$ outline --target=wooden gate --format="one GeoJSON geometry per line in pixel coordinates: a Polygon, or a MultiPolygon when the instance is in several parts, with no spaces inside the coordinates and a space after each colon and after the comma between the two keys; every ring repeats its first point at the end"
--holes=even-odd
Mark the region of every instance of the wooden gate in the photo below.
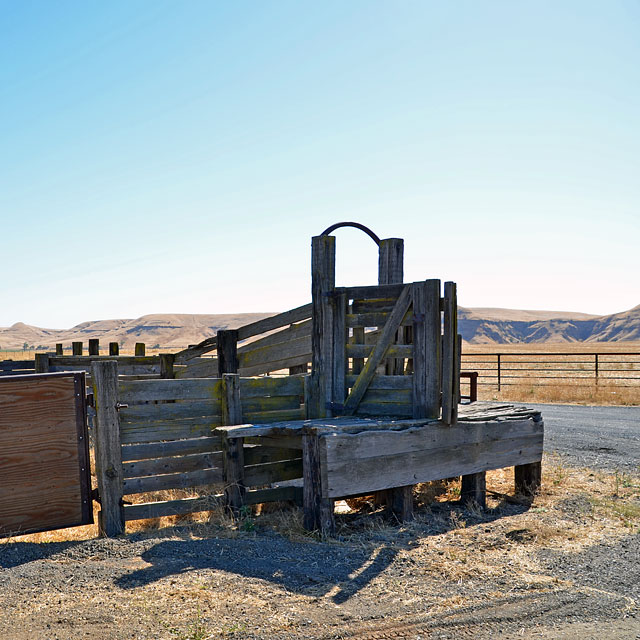
{"type": "Polygon", "coordinates": [[[85,373],[51,373],[0,378],[0,536],[15,535],[93,523],[86,414],[85,373]]]}

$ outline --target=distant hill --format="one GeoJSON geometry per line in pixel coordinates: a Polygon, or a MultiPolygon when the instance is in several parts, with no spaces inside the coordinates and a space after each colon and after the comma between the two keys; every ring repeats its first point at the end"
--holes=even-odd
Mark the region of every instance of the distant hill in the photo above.
{"type": "Polygon", "coordinates": [[[520,311],[504,309],[459,308],[458,317],[458,326],[464,340],[472,344],[493,343],[503,344],[518,343],[629,341],[640,341],[640,305],[628,311],[606,316],[596,316],[585,314],[566,312],[536,311],[520,311]]]}
{"type": "MultiPolygon", "coordinates": [[[[103,320],[84,322],[70,329],[61,330],[40,328],[19,322],[8,328],[0,328],[0,350],[20,350],[25,343],[36,348],[54,349],[56,343],[62,343],[67,347],[74,341],[82,341],[86,344],[90,338],[98,338],[104,347],[110,342],[118,342],[123,348],[133,348],[134,343],[143,342],[150,348],[156,345],[175,351],[214,336],[219,329],[235,328],[274,314],[265,312],[238,314],[151,314],[135,319],[103,320]]],[[[606,316],[596,316],[582,313],[484,308],[459,308],[459,330],[465,341],[474,344],[496,344],[561,342],[640,341],[640,305],[628,311],[606,316]]]]}

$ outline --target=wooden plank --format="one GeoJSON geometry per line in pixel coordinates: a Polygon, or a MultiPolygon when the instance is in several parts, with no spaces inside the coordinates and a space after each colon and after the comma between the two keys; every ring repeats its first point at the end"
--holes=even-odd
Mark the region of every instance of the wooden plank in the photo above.
{"type": "Polygon", "coordinates": [[[272,346],[285,343],[305,337],[310,339],[312,331],[312,324],[310,319],[299,323],[291,325],[285,328],[269,334],[262,338],[242,345],[238,348],[239,353],[245,353],[268,346],[272,346]]]}
{"type": "Polygon", "coordinates": [[[187,365],[183,367],[176,367],[175,376],[177,378],[218,378],[218,362],[217,358],[197,358],[189,361],[187,365]]]}
{"type": "Polygon", "coordinates": [[[401,294],[405,285],[400,283],[396,284],[391,284],[372,286],[335,287],[335,295],[346,294],[347,298],[351,300],[383,299],[386,298],[397,299],[401,294]]]}
{"type": "Polygon", "coordinates": [[[164,442],[154,442],[122,446],[121,455],[123,462],[128,461],[141,460],[173,456],[215,452],[221,450],[221,437],[203,437],[164,442]]]}
{"type": "Polygon", "coordinates": [[[86,429],[82,423],[84,408],[84,393],[78,396],[83,376],[64,374],[47,374],[6,378],[0,381],[0,536],[74,526],[92,522],[89,500],[89,474],[86,447],[86,429]]]}
{"type": "Polygon", "coordinates": [[[311,318],[312,308],[312,304],[306,304],[285,312],[246,325],[238,329],[240,340],[244,340],[250,337],[271,331],[295,323],[311,318]]]}
{"type": "Polygon", "coordinates": [[[298,504],[302,505],[302,487],[293,486],[273,487],[272,488],[248,490],[245,495],[245,504],[251,505],[271,502],[292,501],[298,504]]]}
{"type": "Polygon", "coordinates": [[[404,403],[406,404],[395,403],[369,402],[362,400],[356,411],[356,415],[369,416],[385,416],[403,418],[410,418],[413,413],[413,408],[411,403],[404,403]]]}
{"type": "Polygon", "coordinates": [[[245,466],[244,471],[244,486],[257,486],[290,480],[302,477],[303,473],[302,466],[302,458],[294,459],[249,466],[245,466]]]}
{"type": "Polygon", "coordinates": [[[244,455],[245,466],[264,464],[286,460],[296,459],[301,457],[301,446],[295,449],[289,448],[279,448],[268,446],[247,446],[245,440],[244,455]]]}
{"type": "Polygon", "coordinates": [[[124,495],[130,495],[134,494],[175,489],[182,489],[217,484],[221,484],[223,480],[222,469],[202,469],[197,471],[182,473],[177,473],[129,479],[125,479],[123,483],[123,491],[124,495]]]}
{"type": "Polygon", "coordinates": [[[300,395],[293,395],[289,396],[267,396],[261,397],[243,398],[242,406],[243,414],[267,411],[294,409],[300,409],[301,404],[301,399],[300,395]]]}
{"type": "Polygon", "coordinates": [[[139,477],[196,471],[203,469],[214,468],[222,469],[222,452],[188,455],[182,455],[174,457],[165,457],[154,459],[123,463],[123,472],[125,480],[139,477]]]}
{"type": "MultiPolygon", "coordinates": [[[[367,344],[346,344],[346,356],[352,358],[366,358],[370,357],[374,350],[375,344],[371,345],[367,344]]],[[[388,347],[385,355],[391,358],[409,358],[413,356],[414,350],[413,345],[391,344],[388,347]]]]}
{"type": "Polygon", "coordinates": [[[310,357],[311,353],[311,340],[310,336],[304,336],[285,342],[248,349],[240,352],[238,356],[238,360],[240,369],[244,370],[261,365],[271,365],[268,367],[262,367],[266,370],[276,370],[273,363],[278,363],[279,368],[284,368],[279,363],[303,356],[310,357]]]}
{"type": "Polygon", "coordinates": [[[278,371],[284,371],[290,368],[305,364],[311,361],[312,357],[311,352],[307,353],[304,352],[296,356],[290,356],[283,359],[255,365],[248,367],[241,367],[238,373],[242,376],[255,376],[272,373],[278,371]]]}
{"type": "Polygon", "coordinates": [[[119,380],[119,396],[122,403],[129,404],[152,401],[178,400],[203,401],[214,399],[219,407],[219,399],[222,388],[221,379],[195,379],[175,380],[155,379],[128,381],[119,380]]]}
{"type": "Polygon", "coordinates": [[[142,423],[121,424],[121,440],[122,444],[146,443],[167,440],[174,440],[187,439],[211,436],[213,430],[221,425],[221,416],[211,416],[210,418],[197,420],[196,419],[166,422],[160,421],[156,422],[142,423]]]}
{"type": "MultiPolygon", "coordinates": [[[[351,313],[355,314],[382,313],[386,314],[390,313],[394,306],[397,298],[397,296],[393,298],[370,299],[366,300],[353,299],[351,305],[351,313]]],[[[384,322],[383,323],[371,325],[372,326],[383,326],[384,322]]]]}
{"type": "Polygon", "coordinates": [[[404,286],[395,306],[386,323],[377,344],[368,359],[362,371],[359,375],[346,400],[343,414],[348,415],[353,414],[365,393],[368,386],[376,373],[376,369],[385,355],[402,319],[407,311],[412,301],[411,290],[410,286],[404,286]]]}
{"type": "Polygon", "coordinates": [[[222,501],[222,494],[217,495],[210,495],[202,497],[195,497],[166,501],[158,501],[138,504],[124,505],[125,521],[165,517],[205,511],[210,511],[218,508],[222,501]]]}
{"type": "Polygon", "coordinates": [[[159,367],[160,363],[160,356],[66,356],[58,356],[50,355],[50,365],[59,367],[70,366],[83,366],[88,368],[92,362],[117,361],[119,368],[126,365],[137,365],[148,366],[155,365],[159,367]]]}
{"type": "Polygon", "coordinates": [[[435,279],[413,284],[414,302],[414,316],[412,332],[414,353],[413,358],[413,417],[418,418],[422,417],[436,419],[440,417],[441,375],[441,340],[440,295],[440,281],[435,279]]]}
{"type": "Polygon", "coordinates": [[[332,311],[333,319],[333,336],[332,340],[333,346],[331,380],[331,402],[334,407],[333,412],[339,413],[347,395],[345,383],[346,367],[347,367],[346,344],[348,340],[346,321],[347,300],[345,294],[332,298],[333,307],[332,311]]]}
{"type": "Polygon", "coordinates": [[[245,422],[265,423],[277,422],[291,420],[303,420],[305,416],[305,410],[303,406],[299,408],[278,410],[276,411],[264,411],[246,412],[242,415],[245,422]]]}
{"type": "MultiPolygon", "coordinates": [[[[375,375],[368,387],[368,391],[375,390],[411,390],[413,386],[412,376],[404,375],[391,376],[385,375],[375,375]]],[[[346,378],[346,385],[352,387],[358,377],[355,375],[348,375],[346,378]]]]}
{"type": "Polygon", "coordinates": [[[328,484],[325,496],[335,497],[424,482],[538,461],[542,458],[543,430],[541,424],[530,420],[500,423],[480,423],[451,427],[436,425],[396,432],[372,432],[354,435],[338,434],[324,439],[326,446],[328,484]]]}
{"type": "Polygon", "coordinates": [[[412,389],[408,388],[402,389],[376,389],[369,387],[366,392],[361,402],[362,403],[370,402],[372,403],[403,404],[411,407],[412,403],[412,389]]]}
{"type": "MultiPolygon", "coordinates": [[[[391,310],[384,312],[352,313],[346,314],[346,323],[347,327],[361,327],[368,328],[384,326],[391,310]]],[[[401,321],[401,326],[412,326],[413,321],[412,316],[412,312],[409,311],[401,321]]]]}
{"type": "Polygon", "coordinates": [[[114,360],[94,362],[91,366],[96,414],[95,443],[95,458],[96,472],[101,508],[99,514],[99,529],[101,534],[110,537],[123,533],[125,524],[122,505],[123,487],[123,475],[121,455],[120,422],[117,407],[119,401],[118,392],[118,365],[114,360]]]}
{"type": "Polygon", "coordinates": [[[304,380],[303,376],[288,376],[284,377],[268,377],[247,379],[241,377],[240,382],[241,396],[244,402],[250,398],[270,396],[291,396],[295,395],[302,396],[304,392],[304,380]]]}
{"type": "Polygon", "coordinates": [[[448,424],[454,424],[456,419],[456,390],[459,386],[459,380],[455,380],[457,339],[457,314],[456,285],[452,282],[445,282],[444,289],[444,332],[442,342],[442,421],[448,424]]]}
{"type": "Polygon", "coordinates": [[[246,444],[256,444],[261,447],[278,449],[279,448],[302,450],[302,445],[301,436],[276,436],[264,435],[259,437],[246,437],[244,440],[246,444]]]}
{"type": "Polygon", "coordinates": [[[139,404],[120,409],[120,420],[123,424],[148,421],[168,421],[195,418],[204,418],[209,419],[221,413],[221,403],[214,398],[208,400],[193,401],[181,400],[168,404],[139,404]]]}

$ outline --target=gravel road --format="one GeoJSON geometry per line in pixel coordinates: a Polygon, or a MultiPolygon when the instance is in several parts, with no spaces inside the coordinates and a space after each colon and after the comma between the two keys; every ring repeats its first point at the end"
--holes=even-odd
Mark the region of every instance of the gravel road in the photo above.
{"type": "Polygon", "coordinates": [[[613,472],[637,473],[640,469],[640,407],[591,406],[536,404],[526,403],[526,406],[541,411],[545,427],[545,452],[550,453],[555,452],[563,457],[563,462],[576,466],[587,467],[613,472]]]}

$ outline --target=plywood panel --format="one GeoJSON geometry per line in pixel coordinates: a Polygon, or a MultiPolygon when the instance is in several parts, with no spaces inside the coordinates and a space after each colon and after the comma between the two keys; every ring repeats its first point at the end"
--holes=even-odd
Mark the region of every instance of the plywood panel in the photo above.
{"type": "Polygon", "coordinates": [[[84,399],[85,382],[83,373],[18,376],[0,380],[0,535],[38,531],[92,523],[92,512],[89,497],[90,487],[84,399]]]}

